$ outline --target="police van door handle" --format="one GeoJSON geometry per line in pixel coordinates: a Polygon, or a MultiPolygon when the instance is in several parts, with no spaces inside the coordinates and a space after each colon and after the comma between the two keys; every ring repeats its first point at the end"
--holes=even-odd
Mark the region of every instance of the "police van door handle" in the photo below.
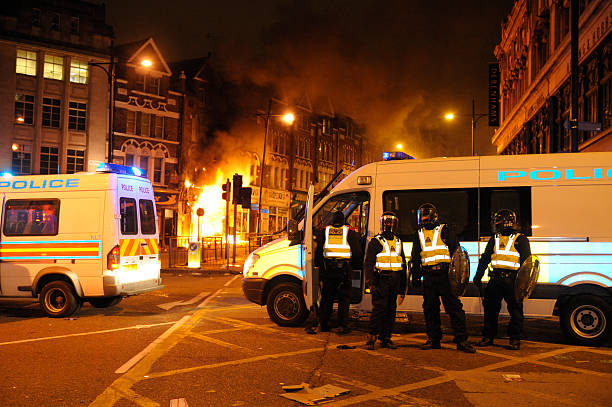
{"type": "Polygon", "coordinates": [[[141,242],[141,246],[147,246],[147,243],[145,242],[141,242]]]}

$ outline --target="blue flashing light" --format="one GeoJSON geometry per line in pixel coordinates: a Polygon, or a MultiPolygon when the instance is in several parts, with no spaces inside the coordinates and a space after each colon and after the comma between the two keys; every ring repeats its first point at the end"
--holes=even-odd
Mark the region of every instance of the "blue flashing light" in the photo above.
{"type": "Polygon", "coordinates": [[[14,175],[12,173],[8,172],[3,172],[2,175],[3,178],[10,178],[14,175]]]}
{"type": "Polygon", "coordinates": [[[383,160],[387,161],[388,160],[398,160],[415,159],[415,158],[403,152],[399,151],[400,152],[383,152],[383,160]]]}
{"type": "Polygon", "coordinates": [[[126,166],[112,163],[100,163],[95,172],[100,172],[113,173],[127,175],[134,175],[140,177],[146,178],[145,171],[139,168],[130,166],[126,166]]]}

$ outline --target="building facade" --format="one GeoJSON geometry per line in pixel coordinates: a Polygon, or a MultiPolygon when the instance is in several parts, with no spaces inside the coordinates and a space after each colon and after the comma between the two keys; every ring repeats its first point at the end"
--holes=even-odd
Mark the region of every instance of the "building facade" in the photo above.
{"type": "MultiPolygon", "coordinates": [[[[516,0],[507,21],[502,24],[502,40],[494,51],[500,67],[501,82],[500,93],[500,126],[491,139],[499,154],[550,153],[571,151],[571,133],[566,122],[570,119],[571,96],[570,67],[570,0],[516,0]]],[[[604,0],[579,0],[579,102],[578,121],[601,123],[601,131],[579,131],[578,151],[612,151],[612,2],[604,0]]]]}
{"type": "Polygon", "coordinates": [[[144,170],[153,185],[158,215],[160,242],[162,246],[168,244],[170,237],[175,236],[178,213],[180,138],[181,134],[180,129],[182,93],[171,89],[172,72],[152,37],[148,39],[115,47],[113,53],[118,59],[116,71],[114,126],[112,142],[113,162],[124,165],[135,166],[144,170]]]}
{"type": "Polygon", "coordinates": [[[106,63],[113,35],[112,28],[105,23],[105,6],[75,0],[4,1],[0,7],[0,74],[3,84],[0,88],[0,146],[0,170],[18,174],[52,174],[94,170],[100,162],[105,161],[107,125],[108,78],[104,71],[88,64],[93,63],[106,63]]]}

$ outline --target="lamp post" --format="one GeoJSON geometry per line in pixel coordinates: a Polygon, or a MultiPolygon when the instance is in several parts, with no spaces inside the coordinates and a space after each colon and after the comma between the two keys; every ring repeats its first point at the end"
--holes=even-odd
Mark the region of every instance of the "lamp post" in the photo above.
{"type": "Polygon", "coordinates": [[[267,111],[265,115],[261,114],[256,115],[260,117],[264,117],[265,121],[264,143],[263,148],[263,152],[260,167],[260,186],[258,208],[257,230],[257,234],[259,234],[261,230],[261,218],[262,198],[262,194],[264,186],[264,182],[265,160],[267,141],[268,134],[269,130],[269,121],[271,117],[282,117],[282,121],[288,125],[292,125],[295,118],[292,113],[278,114],[271,114],[271,109],[272,101],[270,98],[268,105],[267,111]]]}
{"type": "MultiPolygon", "coordinates": [[[[103,70],[107,75],[109,87],[109,103],[108,107],[109,113],[108,128],[108,162],[112,164],[113,158],[113,145],[114,123],[115,92],[116,78],[116,67],[119,61],[116,61],[111,49],[110,62],[88,62],[88,65],[97,67],[103,70]]],[[[140,62],[143,67],[148,68],[152,66],[152,61],[145,59],[140,62]]]]}
{"type": "MultiPolygon", "coordinates": [[[[472,99],[471,127],[471,148],[472,156],[476,155],[475,154],[475,135],[476,125],[478,120],[489,115],[485,113],[475,113],[475,101],[476,100],[472,99]]],[[[471,115],[463,114],[459,114],[447,113],[444,119],[451,120],[458,116],[464,117],[468,117],[471,115]]]]}

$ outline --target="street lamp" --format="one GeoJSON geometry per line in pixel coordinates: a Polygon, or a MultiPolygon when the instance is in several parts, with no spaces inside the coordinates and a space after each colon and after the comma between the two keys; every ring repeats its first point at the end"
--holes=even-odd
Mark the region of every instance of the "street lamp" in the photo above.
{"type": "MultiPolygon", "coordinates": [[[[108,162],[113,163],[113,143],[112,143],[114,131],[114,118],[115,96],[116,72],[116,67],[119,61],[116,61],[111,49],[110,62],[88,62],[88,65],[100,68],[106,73],[108,79],[109,89],[109,103],[108,107],[109,113],[108,145],[108,162]]],[[[140,63],[143,67],[148,68],[152,66],[152,61],[145,59],[140,63]]]]}
{"type": "MultiPolygon", "coordinates": [[[[471,127],[471,140],[472,156],[476,155],[475,154],[475,134],[476,124],[478,121],[480,119],[488,116],[488,114],[482,113],[475,113],[475,101],[476,100],[472,99],[471,127]]],[[[471,117],[467,114],[458,114],[448,113],[444,116],[446,120],[452,120],[456,117],[471,117]]]]}
{"type": "Polygon", "coordinates": [[[260,167],[260,186],[258,208],[257,233],[259,235],[261,228],[261,218],[262,198],[262,194],[264,185],[265,155],[266,153],[267,139],[269,128],[269,119],[272,117],[281,117],[282,122],[289,126],[293,124],[295,118],[294,114],[289,112],[284,114],[271,114],[271,109],[272,101],[270,98],[266,115],[258,113],[257,114],[258,117],[263,117],[265,121],[264,144],[262,157],[260,167]]]}

